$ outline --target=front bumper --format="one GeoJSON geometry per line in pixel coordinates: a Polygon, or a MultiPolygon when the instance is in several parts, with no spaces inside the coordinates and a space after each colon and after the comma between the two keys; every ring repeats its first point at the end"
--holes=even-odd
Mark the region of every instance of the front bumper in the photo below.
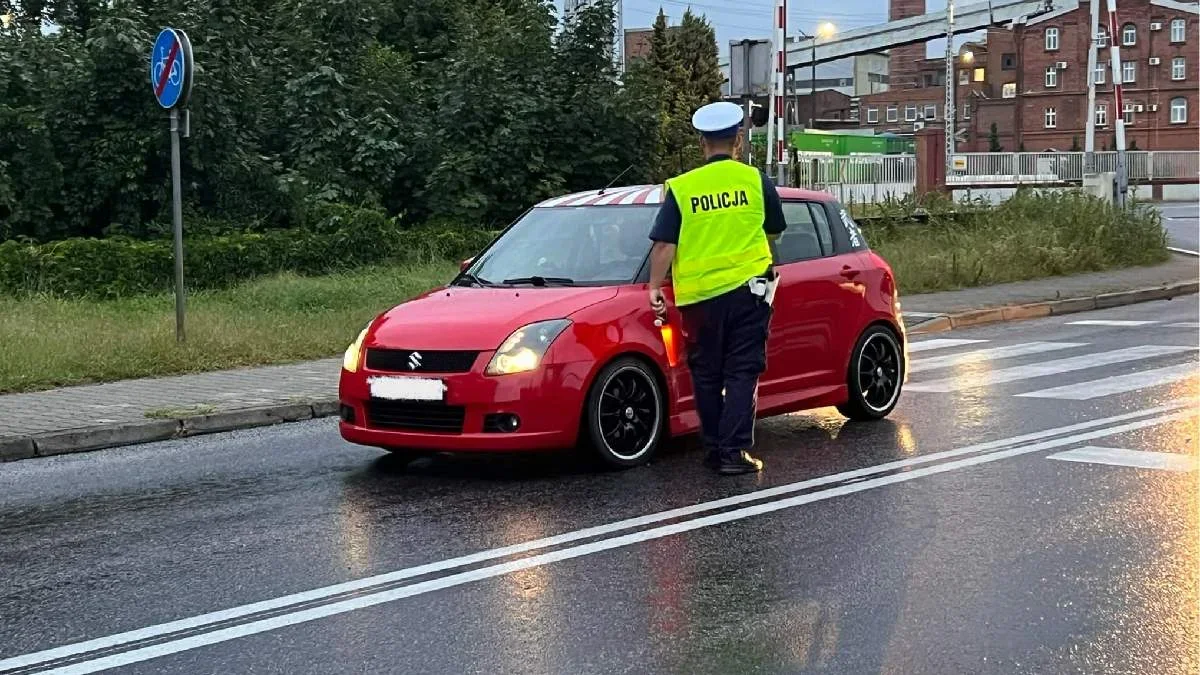
{"type": "Polygon", "coordinates": [[[566,448],[575,445],[592,364],[584,362],[564,364],[546,363],[533,372],[492,377],[481,374],[492,354],[481,354],[472,372],[448,375],[429,374],[421,376],[440,379],[447,385],[443,404],[428,406],[427,413],[441,425],[448,419],[455,419],[454,430],[424,430],[420,411],[397,423],[396,415],[389,418],[378,411],[389,405],[407,406],[400,402],[376,402],[371,399],[367,379],[373,376],[398,374],[366,371],[351,373],[342,370],[339,388],[343,416],[338,429],[345,440],[359,444],[384,448],[465,452],[504,452],[566,448]],[[502,431],[495,423],[500,416],[515,416],[520,424],[515,431],[502,431]]]}

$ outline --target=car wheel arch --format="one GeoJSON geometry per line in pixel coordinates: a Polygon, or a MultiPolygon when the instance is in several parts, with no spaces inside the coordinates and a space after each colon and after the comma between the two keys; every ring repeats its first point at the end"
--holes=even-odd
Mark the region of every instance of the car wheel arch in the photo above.
{"type": "MultiPolygon", "coordinates": [[[[653,355],[645,351],[625,348],[607,354],[601,359],[597,359],[594,367],[588,377],[584,391],[590,392],[600,374],[610,365],[622,359],[632,359],[638,361],[647,368],[664,396],[662,413],[664,417],[664,424],[668,421],[674,409],[674,393],[666,374],[653,355]]],[[[583,422],[586,418],[586,410],[582,408],[578,433],[581,441],[586,430],[583,422]]],[[[582,405],[585,409],[588,404],[586,395],[582,405]]],[[[666,423],[667,436],[670,434],[670,426],[666,423]]]]}

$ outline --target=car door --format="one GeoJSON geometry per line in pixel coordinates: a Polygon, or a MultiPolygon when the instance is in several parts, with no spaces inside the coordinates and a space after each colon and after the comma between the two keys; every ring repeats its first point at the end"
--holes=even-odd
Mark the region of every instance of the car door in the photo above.
{"type": "Polygon", "coordinates": [[[836,357],[844,312],[859,305],[854,298],[861,298],[862,281],[855,281],[864,271],[856,251],[839,252],[835,242],[829,214],[823,203],[794,200],[785,200],[783,206],[787,228],[776,244],[780,282],[776,295],[768,347],[768,369],[764,377],[763,395],[794,400],[820,395],[823,391],[844,381],[844,365],[836,357]]]}

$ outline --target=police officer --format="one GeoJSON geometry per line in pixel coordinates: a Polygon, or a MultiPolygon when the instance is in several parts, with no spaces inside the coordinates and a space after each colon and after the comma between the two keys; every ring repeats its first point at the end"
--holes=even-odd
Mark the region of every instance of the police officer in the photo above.
{"type": "Polygon", "coordinates": [[[733,159],[739,153],[743,112],[740,106],[726,101],[700,107],[693,115],[692,124],[700,133],[705,165],[667,181],[667,192],[650,235],[652,241],[649,301],[659,318],[666,316],[666,302],[662,287],[670,268],[675,301],[683,317],[687,356],[707,455],[705,463],[721,475],[760,472],[763,463],[749,454],[753,441],[758,378],[766,367],[766,342],[771,311],[767,287],[773,288],[772,243],[786,227],[779,195],[770,180],[759,170],[733,159]]]}

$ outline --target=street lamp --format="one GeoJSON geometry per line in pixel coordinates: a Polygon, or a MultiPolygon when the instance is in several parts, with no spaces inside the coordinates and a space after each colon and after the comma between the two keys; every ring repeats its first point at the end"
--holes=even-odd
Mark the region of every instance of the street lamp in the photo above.
{"type": "MultiPolygon", "coordinates": [[[[801,37],[809,39],[811,43],[811,47],[810,104],[811,115],[806,129],[811,129],[815,127],[815,121],[817,117],[816,104],[816,55],[817,37],[828,40],[836,34],[836,27],[830,22],[824,22],[818,25],[815,37],[798,28],[797,31],[801,37]]],[[[797,112],[799,108],[799,98],[798,87],[795,92],[797,112]]]]}

